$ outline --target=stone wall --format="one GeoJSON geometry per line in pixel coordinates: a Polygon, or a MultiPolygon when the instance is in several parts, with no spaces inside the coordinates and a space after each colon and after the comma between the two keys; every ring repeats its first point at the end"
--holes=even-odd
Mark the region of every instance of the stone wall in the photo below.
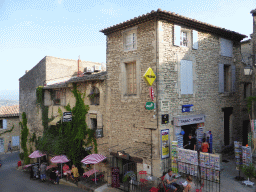
{"type": "MultiPolygon", "coordinates": [[[[6,131],[6,130],[10,130],[14,125],[14,129],[10,132],[8,132],[0,136],[0,138],[3,138],[4,140],[4,147],[5,153],[8,149],[8,145],[9,141],[12,141],[12,136],[19,136],[20,138],[20,129],[19,122],[19,118],[18,116],[16,117],[10,117],[0,118],[0,120],[6,119],[7,121],[7,129],[0,129],[0,134],[6,131]]],[[[20,148],[20,144],[19,146],[12,146],[12,149],[15,150],[19,149],[20,148]]]]}

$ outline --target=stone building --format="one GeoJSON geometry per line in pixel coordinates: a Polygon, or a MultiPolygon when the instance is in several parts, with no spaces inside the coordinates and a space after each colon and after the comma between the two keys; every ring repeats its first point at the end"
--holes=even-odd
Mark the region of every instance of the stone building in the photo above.
{"type": "Polygon", "coordinates": [[[12,106],[2,106],[0,109],[0,153],[3,152],[7,152],[8,148],[8,144],[10,140],[11,142],[11,144],[12,150],[16,150],[20,148],[20,135],[19,116],[19,105],[14,105],[12,106]]]}
{"type": "Polygon", "coordinates": [[[56,82],[66,81],[73,77],[81,75],[85,67],[101,66],[102,64],[88,61],[74,60],[58,58],[50,56],[45,56],[41,61],[30,70],[27,70],[25,74],[19,79],[19,96],[20,110],[19,108],[20,113],[25,112],[27,117],[28,127],[30,136],[34,133],[36,133],[36,136],[42,136],[43,131],[41,110],[37,107],[36,98],[36,87],[41,86],[48,85],[58,83],[56,82]]]}
{"type": "Polygon", "coordinates": [[[169,151],[163,148],[170,146],[170,142],[179,138],[182,130],[185,132],[184,139],[191,133],[195,136],[198,128],[202,126],[204,132],[211,130],[213,137],[213,148],[216,152],[220,152],[223,146],[231,145],[236,140],[242,140],[242,133],[243,121],[248,119],[248,115],[243,115],[241,107],[246,101],[240,97],[245,88],[240,82],[244,77],[243,71],[244,67],[241,56],[240,41],[247,36],[170,12],[163,11],[159,9],[105,29],[101,30],[107,37],[106,62],[108,74],[107,83],[108,100],[106,102],[106,123],[104,127],[104,135],[109,137],[108,146],[110,154],[113,158],[112,166],[119,166],[121,174],[128,170],[138,171],[143,170],[158,177],[169,168],[171,160],[169,151]],[[143,77],[149,67],[153,69],[154,74],[149,72],[150,81],[156,78],[150,87],[143,77]],[[151,87],[154,91],[155,95],[154,103],[147,103],[152,101],[151,87]],[[166,139],[165,134],[169,136],[166,141],[160,141],[166,139]]]}

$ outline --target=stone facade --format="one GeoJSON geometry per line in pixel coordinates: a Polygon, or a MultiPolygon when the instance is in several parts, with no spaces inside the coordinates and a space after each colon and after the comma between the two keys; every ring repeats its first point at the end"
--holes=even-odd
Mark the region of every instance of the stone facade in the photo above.
{"type": "Polygon", "coordinates": [[[15,106],[5,106],[0,108],[0,141],[1,139],[0,148],[0,153],[3,152],[7,152],[8,148],[8,144],[10,140],[11,142],[12,150],[16,150],[20,149],[20,135],[19,116],[19,106],[17,105],[15,106]],[[6,131],[11,130],[14,125],[14,129],[10,132],[3,133],[6,131]],[[1,145],[3,144],[4,146],[1,145]],[[7,110],[7,114],[6,112],[7,110]]]}
{"type": "MultiPolygon", "coordinates": [[[[166,13],[160,11],[150,13],[103,30],[101,31],[107,35],[107,68],[108,72],[107,87],[108,97],[106,107],[107,124],[104,128],[104,131],[110,139],[108,143],[110,154],[115,156],[118,151],[124,151],[129,154],[131,158],[143,159],[143,163],[137,163],[137,171],[145,170],[154,175],[159,176],[170,167],[170,158],[161,160],[161,139],[160,130],[169,129],[170,133],[170,142],[176,139],[175,133],[180,133],[180,126],[175,125],[175,120],[184,117],[191,117],[202,114],[205,132],[211,130],[213,135],[213,147],[218,153],[224,145],[224,112],[227,108],[232,111],[228,121],[228,139],[227,143],[231,144],[236,140],[241,140],[243,118],[248,119],[248,115],[242,115],[240,101],[245,105],[245,101],[240,98],[243,93],[243,87],[239,82],[244,78],[243,73],[243,65],[241,61],[240,45],[240,41],[244,36],[236,39],[232,39],[231,35],[221,35],[221,29],[216,27],[219,32],[210,32],[195,25],[191,25],[191,20],[185,18],[182,23],[178,19],[171,22],[167,19],[153,19],[155,13],[164,14],[166,13]],[[230,91],[223,93],[219,93],[219,64],[223,64],[231,66],[235,66],[235,73],[236,80],[230,91]],[[180,64],[181,60],[192,61],[193,69],[193,94],[181,94],[181,83],[180,64]],[[185,30],[192,38],[192,30],[198,30],[198,49],[192,49],[192,40],[188,43],[188,47],[174,46],[174,25],[177,24],[181,26],[181,30],[185,30]],[[124,93],[125,85],[125,64],[130,62],[136,62],[136,70],[137,94],[128,96],[124,93]],[[150,101],[149,92],[149,85],[143,80],[143,75],[150,66],[156,74],[156,80],[152,86],[155,91],[155,96],[156,110],[145,110],[145,103],[150,101]],[[124,35],[128,29],[136,31],[136,48],[129,51],[124,50],[124,35]],[[221,56],[221,38],[231,39],[233,43],[232,49],[233,53],[232,57],[221,56]],[[187,113],[182,113],[182,105],[194,104],[194,111],[187,113]],[[160,123],[164,114],[169,114],[169,123],[165,124],[160,123]],[[170,102],[167,110],[163,110],[161,106],[162,101],[170,102]],[[151,20],[140,21],[152,15],[151,20]],[[152,146],[152,161],[151,158],[151,144],[152,146]]],[[[118,160],[117,164],[122,163],[118,160]]]]}
{"type": "MultiPolygon", "coordinates": [[[[49,84],[53,84],[60,81],[67,80],[74,76],[77,76],[78,68],[78,61],[76,60],[65,59],[48,56],[46,56],[35,66],[19,79],[19,95],[20,109],[20,113],[25,112],[27,116],[29,133],[29,137],[35,132],[37,136],[42,136],[43,130],[41,114],[41,110],[37,107],[36,102],[36,87],[49,84]]],[[[82,73],[85,67],[91,67],[94,65],[102,65],[98,63],[86,61],[80,61],[79,66],[79,71],[82,73]]]]}

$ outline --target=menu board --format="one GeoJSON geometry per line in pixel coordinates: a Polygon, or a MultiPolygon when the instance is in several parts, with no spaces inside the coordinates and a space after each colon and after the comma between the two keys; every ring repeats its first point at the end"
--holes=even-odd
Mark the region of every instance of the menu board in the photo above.
{"type": "Polygon", "coordinates": [[[171,155],[172,161],[172,169],[173,173],[178,173],[178,168],[177,159],[178,159],[177,155],[178,141],[172,141],[171,155]]]}
{"type": "Polygon", "coordinates": [[[242,146],[242,160],[243,164],[248,166],[249,165],[252,163],[252,158],[251,147],[249,146],[245,147],[247,146],[242,146]]]}
{"type": "Polygon", "coordinates": [[[234,141],[234,146],[235,156],[236,166],[236,170],[240,170],[239,169],[242,164],[242,143],[237,141],[234,141]]]}

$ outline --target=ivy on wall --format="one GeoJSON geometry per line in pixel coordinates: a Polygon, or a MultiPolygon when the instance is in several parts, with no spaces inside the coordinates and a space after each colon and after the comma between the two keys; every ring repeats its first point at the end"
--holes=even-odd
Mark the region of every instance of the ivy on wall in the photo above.
{"type": "Polygon", "coordinates": [[[27,121],[26,114],[24,111],[22,114],[22,122],[19,123],[21,127],[21,148],[22,148],[24,152],[23,151],[24,157],[24,164],[29,164],[30,162],[30,160],[28,156],[27,142],[27,138],[29,133],[29,131],[27,127],[27,121]]]}
{"type": "MultiPolygon", "coordinates": [[[[81,166],[81,161],[83,157],[84,159],[85,153],[85,147],[91,144],[95,145],[94,146],[94,152],[97,153],[97,142],[95,136],[95,131],[88,128],[86,122],[86,115],[89,109],[89,106],[84,104],[85,95],[78,91],[76,84],[73,84],[73,88],[72,92],[76,100],[75,105],[72,109],[69,103],[64,107],[66,111],[72,111],[72,122],[63,122],[59,121],[56,126],[52,126],[48,129],[48,121],[49,123],[48,114],[48,109],[43,116],[47,117],[47,125],[44,126],[44,130],[43,137],[38,139],[37,144],[37,148],[42,151],[56,155],[65,154],[71,159],[72,163],[76,165],[80,170],[81,166]]],[[[63,113],[59,107],[58,112],[61,117],[63,113]]],[[[43,101],[43,99],[39,99],[38,101],[43,101]]],[[[42,95],[41,92],[38,96],[42,95]]],[[[42,110],[43,102],[41,105],[42,110]]]]}
{"type": "Polygon", "coordinates": [[[250,96],[246,98],[247,102],[247,107],[248,113],[250,113],[252,108],[252,102],[255,101],[256,101],[256,96],[250,96]]]}
{"type": "Polygon", "coordinates": [[[14,128],[14,124],[10,130],[3,131],[5,132],[0,133],[0,137],[1,136],[6,133],[11,132],[12,132],[14,128]]]}

